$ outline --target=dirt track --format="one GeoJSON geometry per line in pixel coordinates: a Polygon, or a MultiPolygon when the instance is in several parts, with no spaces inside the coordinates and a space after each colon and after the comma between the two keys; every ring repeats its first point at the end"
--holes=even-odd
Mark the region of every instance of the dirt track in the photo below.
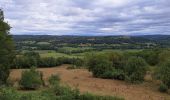
{"type": "MultiPolygon", "coordinates": [[[[62,80],[63,85],[64,84],[67,84],[73,87],[77,87],[79,88],[81,92],[87,92],[87,91],[91,93],[103,95],[114,95],[118,96],[123,97],[127,100],[170,100],[170,95],[166,94],[159,93],[158,91],[153,89],[154,88],[149,87],[149,84],[145,83],[146,84],[136,85],[129,85],[122,81],[112,80],[103,79],[93,78],[90,72],[89,72],[85,69],[79,69],[69,70],[65,68],[69,66],[68,65],[64,65],[59,67],[53,68],[46,68],[38,69],[38,70],[43,72],[44,76],[44,79],[47,80],[50,75],[51,77],[51,74],[59,74],[62,80]]],[[[14,80],[12,81],[17,81],[20,79],[21,75],[22,69],[18,69],[20,70],[11,70],[10,79],[14,80]]]]}

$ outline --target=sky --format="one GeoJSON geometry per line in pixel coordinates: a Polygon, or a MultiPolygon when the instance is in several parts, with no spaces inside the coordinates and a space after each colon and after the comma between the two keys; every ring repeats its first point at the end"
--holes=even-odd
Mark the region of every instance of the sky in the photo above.
{"type": "Polygon", "coordinates": [[[25,34],[30,35],[144,35],[161,34],[165,34],[170,35],[170,0],[0,0],[0,6],[3,10],[5,15],[5,20],[12,26],[11,32],[12,34],[19,35],[25,34]]]}

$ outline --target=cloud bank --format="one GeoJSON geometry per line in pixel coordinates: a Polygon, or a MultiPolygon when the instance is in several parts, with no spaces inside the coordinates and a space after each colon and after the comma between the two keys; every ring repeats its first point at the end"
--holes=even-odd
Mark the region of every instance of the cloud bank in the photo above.
{"type": "Polygon", "coordinates": [[[42,35],[46,34],[51,35],[140,35],[163,34],[170,34],[170,0],[0,0],[0,7],[4,9],[5,15],[6,20],[11,24],[12,28],[11,33],[14,34],[27,34],[42,35]]]}

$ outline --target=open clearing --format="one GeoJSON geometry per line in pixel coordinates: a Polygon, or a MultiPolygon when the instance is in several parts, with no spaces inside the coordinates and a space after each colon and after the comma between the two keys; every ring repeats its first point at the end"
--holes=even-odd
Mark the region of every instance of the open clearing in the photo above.
{"type": "MultiPolygon", "coordinates": [[[[112,80],[103,79],[95,78],[92,77],[92,74],[85,69],[75,69],[69,70],[66,68],[70,65],[62,65],[62,66],[51,68],[39,68],[38,70],[43,72],[44,77],[42,78],[47,81],[49,76],[50,77],[53,74],[59,74],[62,80],[62,84],[66,84],[72,87],[76,87],[80,89],[81,92],[88,92],[101,95],[114,95],[118,96],[123,97],[127,100],[170,100],[170,95],[161,93],[156,90],[153,85],[150,85],[150,83],[145,83],[138,85],[130,85],[122,81],[112,80]]],[[[12,71],[11,69],[10,79],[15,82],[16,82],[20,79],[21,75],[21,72],[24,70],[22,69],[13,69],[12,71]]]]}

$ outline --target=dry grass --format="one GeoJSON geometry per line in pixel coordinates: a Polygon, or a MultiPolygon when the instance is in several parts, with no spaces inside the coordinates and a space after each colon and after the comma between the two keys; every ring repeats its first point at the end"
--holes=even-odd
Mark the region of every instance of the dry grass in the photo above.
{"type": "MultiPolygon", "coordinates": [[[[44,76],[44,80],[47,80],[49,76],[50,76],[53,74],[59,74],[62,80],[62,83],[65,84],[72,86],[70,87],[75,87],[79,88],[81,92],[87,92],[87,91],[95,94],[104,95],[114,95],[123,97],[127,100],[170,100],[170,96],[167,94],[163,94],[158,92],[155,87],[150,83],[145,83],[138,85],[130,85],[122,81],[112,80],[103,79],[93,78],[90,72],[89,72],[85,69],[79,69],[69,70],[66,68],[70,65],[61,65],[63,66],[52,68],[42,68],[38,69],[38,70],[43,72],[44,76]]],[[[19,80],[21,76],[21,72],[24,70],[20,69],[19,70],[13,69],[15,70],[11,70],[10,79],[15,82],[19,80]]]]}

